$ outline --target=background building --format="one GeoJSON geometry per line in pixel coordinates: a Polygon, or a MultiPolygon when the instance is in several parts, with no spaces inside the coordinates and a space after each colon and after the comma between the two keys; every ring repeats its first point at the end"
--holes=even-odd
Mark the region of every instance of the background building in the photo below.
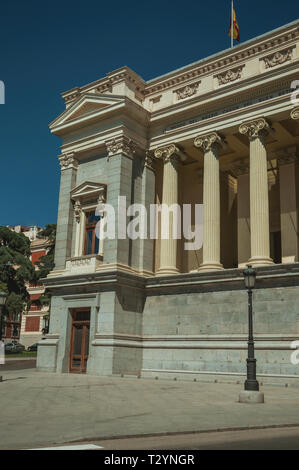
{"type": "MultiPolygon", "coordinates": [[[[259,373],[265,376],[299,376],[299,369],[290,363],[290,345],[299,335],[298,186],[299,107],[294,97],[294,85],[299,73],[299,25],[297,21],[252,40],[147,82],[127,67],[110,72],[106,77],[63,93],[66,109],[50,126],[52,133],[62,138],[61,175],[55,259],[55,268],[44,282],[52,293],[50,332],[38,351],[39,370],[101,374],[166,375],[199,376],[244,374],[246,369],[247,341],[247,299],[242,276],[242,268],[250,262],[257,268],[258,276],[254,299],[256,344],[259,373]],[[125,217],[127,224],[131,219],[125,210],[134,202],[149,208],[151,204],[203,204],[203,248],[186,252],[184,245],[188,240],[158,239],[132,240],[126,236],[97,242],[95,231],[99,219],[94,211],[99,203],[105,201],[118,210],[118,196],[126,197],[126,203],[117,217],[125,217]]],[[[159,234],[166,221],[163,214],[159,222],[159,234]]]]}
{"type": "MultiPolygon", "coordinates": [[[[43,335],[42,331],[44,327],[43,317],[48,314],[49,309],[48,306],[42,306],[39,300],[46,290],[41,282],[38,285],[30,284],[26,287],[30,296],[31,305],[29,311],[25,311],[14,318],[4,319],[4,333],[3,338],[5,342],[15,340],[27,347],[39,341],[43,335]]],[[[18,225],[9,228],[17,233],[21,233],[28,237],[31,243],[31,260],[34,266],[38,261],[39,259],[47,253],[47,248],[48,242],[46,238],[41,239],[37,238],[38,233],[43,229],[37,226],[26,226],[18,225]]]]}

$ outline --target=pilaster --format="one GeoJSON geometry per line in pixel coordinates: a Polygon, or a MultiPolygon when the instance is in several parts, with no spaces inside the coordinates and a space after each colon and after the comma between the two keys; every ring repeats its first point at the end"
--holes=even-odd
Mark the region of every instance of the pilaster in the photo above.
{"type": "Polygon", "coordinates": [[[133,161],[136,151],[136,143],[131,139],[123,135],[116,138],[106,141],[107,155],[107,204],[114,208],[115,218],[115,235],[114,239],[105,239],[104,264],[122,265],[126,267],[131,266],[131,257],[132,243],[127,234],[127,229],[129,221],[127,214],[128,207],[132,204],[132,195],[133,161]],[[122,203],[118,204],[120,196],[122,203]]]}
{"type": "Polygon", "coordinates": [[[66,258],[71,257],[73,224],[74,220],[73,213],[73,206],[70,195],[71,190],[75,187],[77,175],[78,163],[74,153],[66,153],[59,156],[59,160],[61,168],[61,174],[60,187],[58,213],[56,239],[55,254],[55,270],[65,269],[66,258]]]}

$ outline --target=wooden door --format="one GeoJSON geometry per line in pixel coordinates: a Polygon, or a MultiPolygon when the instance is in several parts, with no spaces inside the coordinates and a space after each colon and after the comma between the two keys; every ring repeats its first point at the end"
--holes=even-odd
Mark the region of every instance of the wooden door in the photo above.
{"type": "Polygon", "coordinates": [[[74,309],[72,312],[72,327],[71,336],[70,359],[70,372],[77,373],[86,373],[87,364],[89,349],[89,341],[90,319],[90,309],[74,309]]]}

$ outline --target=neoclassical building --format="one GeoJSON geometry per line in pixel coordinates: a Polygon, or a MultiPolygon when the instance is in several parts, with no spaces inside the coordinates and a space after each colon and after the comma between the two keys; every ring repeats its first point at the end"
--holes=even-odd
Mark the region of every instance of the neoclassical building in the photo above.
{"type": "MultiPolygon", "coordinates": [[[[63,93],[66,109],[50,126],[51,132],[62,139],[60,161],[61,173],[55,267],[44,282],[53,293],[49,334],[39,347],[38,366],[40,370],[111,375],[206,377],[218,375],[227,377],[245,373],[247,350],[247,296],[242,275],[243,267],[250,263],[257,269],[257,281],[254,293],[254,324],[258,373],[265,378],[299,376],[299,367],[291,363],[291,342],[299,339],[299,263],[298,254],[299,152],[299,95],[295,90],[299,82],[299,21],[285,26],[230,49],[146,82],[128,67],[123,67],[92,83],[63,93]],[[104,221],[95,208],[105,202],[116,209],[116,226],[121,219],[129,224],[133,215],[127,210],[133,203],[143,205],[147,210],[143,223],[150,222],[150,205],[202,206],[203,244],[194,250],[186,249],[187,238],[161,237],[166,213],[159,214],[157,236],[132,239],[124,232],[111,239],[97,238],[97,227],[104,221]]],[[[192,211],[191,227],[194,231],[198,224],[192,211]]]]}

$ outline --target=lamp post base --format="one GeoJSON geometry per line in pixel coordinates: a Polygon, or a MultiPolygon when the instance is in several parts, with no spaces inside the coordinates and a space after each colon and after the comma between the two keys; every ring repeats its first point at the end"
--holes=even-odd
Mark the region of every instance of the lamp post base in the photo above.
{"type": "Polygon", "coordinates": [[[250,391],[244,390],[240,392],[239,397],[239,403],[254,404],[263,404],[264,402],[264,393],[257,391],[250,391]]]}

